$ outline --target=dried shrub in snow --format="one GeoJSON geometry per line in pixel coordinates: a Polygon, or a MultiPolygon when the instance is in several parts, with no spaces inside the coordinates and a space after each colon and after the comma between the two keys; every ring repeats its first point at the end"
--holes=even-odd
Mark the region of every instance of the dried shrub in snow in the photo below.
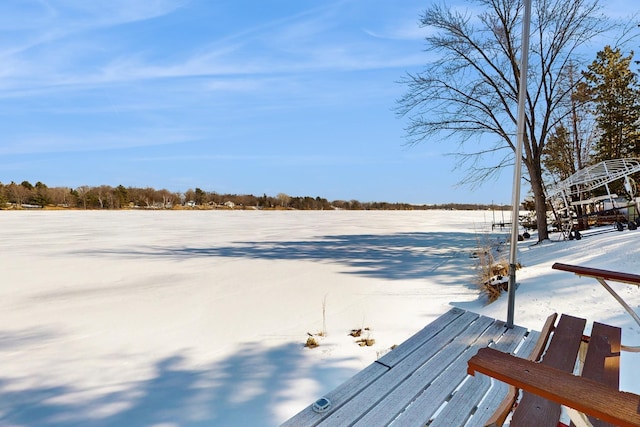
{"type": "Polygon", "coordinates": [[[310,348],[314,348],[319,347],[319,343],[318,342],[314,336],[309,336],[305,344],[305,347],[310,348]]]}
{"type": "MultiPolygon", "coordinates": [[[[508,286],[509,264],[502,250],[504,242],[490,242],[487,238],[482,241],[479,236],[477,239],[477,248],[473,255],[476,258],[477,282],[481,290],[487,297],[489,304],[499,298],[502,292],[507,290],[508,286]]],[[[517,264],[516,268],[521,267],[517,264]]]]}
{"type": "Polygon", "coordinates": [[[363,347],[366,346],[373,346],[375,343],[375,339],[371,338],[362,338],[356,341],[356,342],[359,346],[363,347]]]}

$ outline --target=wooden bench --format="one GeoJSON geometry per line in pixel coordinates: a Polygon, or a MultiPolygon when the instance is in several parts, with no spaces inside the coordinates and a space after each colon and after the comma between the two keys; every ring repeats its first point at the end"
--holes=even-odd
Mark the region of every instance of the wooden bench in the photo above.
{"type": "Polygon", "coordinates": [[[487,345],[502,352],[515,353],[518,357],[535,359],[542,350],[540,342],[545,341],[544,334],[517,326],[509,330],[503,322],[457,308],[452,308],[406,341],[324,396],[330,405],[325,411],[316,412],[311,404],[282,425],[285,426],[380,426],[392,423],[399,426],[481,426],[486,424],[500,407],[505,414],[510,410],[516,395],[510,386],[481,375],[473,377],[467,375],[466,368],[469,358],[487,345]]]}

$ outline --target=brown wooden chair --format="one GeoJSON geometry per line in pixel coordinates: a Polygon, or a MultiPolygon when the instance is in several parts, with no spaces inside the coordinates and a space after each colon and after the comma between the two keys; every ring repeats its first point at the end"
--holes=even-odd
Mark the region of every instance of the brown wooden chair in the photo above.
{"type": "MultiPolygon", "coordinates": [[[[546,345],[544,338],[552,334],[541,361],[527,360],[490,348],[482,348],[468,361],[468,373],[472,375],[479,372],[523,390],[522,398],[515,407],[510,426],[558,426],[562,405],[566,406],[573,422],[576,426],[640,426],[640,395],[619,391],[620,352],[623,348],[634,351],[634,347],[621,346],[621,328],[594,322],[590,337],[583,334],[586,320],[568,315],[562,315],[556,327],[548,327],[548,321],[555,322],[555,315],[549,318],[544,328],[549,331],[541,335],[540,346],[546,345]]],[[[599,281],[611,280],[640,285],[640,276],[603,270],[560,264],[555,264],[553,268],[595,278],[599,281]]],[[[488,425],[502,425],[507,415],[504,411],[494,417],[488,425]]],[[[624,302],[625,309],[634,311],[624,302]]]]}

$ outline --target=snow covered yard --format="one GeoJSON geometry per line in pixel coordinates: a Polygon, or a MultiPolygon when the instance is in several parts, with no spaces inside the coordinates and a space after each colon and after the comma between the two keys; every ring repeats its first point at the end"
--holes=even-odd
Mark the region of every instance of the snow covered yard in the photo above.
{"type": "MultiPolygon", "coordinates": [[[[493,317],[506,318],[506,296],[488,306],[475,285],[472,254],[479,239],[490,239],[491,212],[441,211],[388,212],[252,211],[87,212],[75,211],[30,212],[1,212],[0,256],[0,424],[8,426],[211,426],[278,425],[454,305],[493,317]],[[361,328],[376,342],[373,346],[358,347],[349,331],[361,328]],[[327,329],[318,349],[303,348],[308,335],[327,329]]],[[[546,316],[555,310],[623,327],[623,344],[640,346],[640,328],[595,280],[550,269],[555,261],[640,274],[640,231],[610,232],[576,241],[520,244],[519,288],[516,299],[516,323],[539,330],[546,316]]],[[[638,354],[623,354],[621,388],[639,393],[638,354]]],[[[614,285],[633,307],[640,307],[640,289],[626,285],[614,285]]]]}

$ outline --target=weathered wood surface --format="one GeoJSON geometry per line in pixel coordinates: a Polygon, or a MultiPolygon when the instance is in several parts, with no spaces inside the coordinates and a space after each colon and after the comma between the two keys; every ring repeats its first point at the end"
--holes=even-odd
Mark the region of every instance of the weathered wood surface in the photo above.
{"type": "MultiPolygon", "coordinates": [[[[453,425],[464,425],[468,418],[470,413],[475,410],[474,416],[476,422],[482,422],[495,410],[500,402],[494,403],[491,407],[488,416],[482,419],[478,415],[477,409],[492,386],[491,378],[484,376],[469,377],[450,399],[435,418],[431,425],[435,427],[440,426],[447,427],[453,425]]],[[[494,348],[511,353],[521,344],[527,332],[525,328],[520,327],[504,330],[504,324],[497,322],[495,333],[502,335],[499,342],[495,343],[494,348]]],[[[465,368],[466,360],[480,349],[485,346],[483,340],[479,340],[469,348],[464,358],[460,358],[448,368],[457,371],[449,374],[457,380],[461,381],[465,379],[466,372],[465,368]]],[[[413,404],[416,422],[415,426],[424,426],[428,420],[420,417],[421,407],[413,404]]],[[[504,397],[508,392],[508,388],[502,389],[500,383],[495,382],[496,388],[491,393],[490,397],[504,397]]],[[[409,409],[405,413],[410,414],[409,409]]]]}
{"type": "Polygon", "coordinates": [[[619,425],[640,425],[640,396],[619,391],[620,350],[621,328],[594,322],[590,337],[581,335],[587,320],[563,315],[554,332],[541,363],[533,363],[490,349],[483,349],[468,361],[469,373],[480,372],[524,390],[522,398],[514,412],[510,425],[514,427],[527,426],[557,426],[560,414],[559,408],[561,404],[567,406],[571,415],[586,421],[584,414],[589,415],[589,422],[595,427],[619,425]],[[580,360],[575,360],[580,347],[580,360]]]}
{"type": "MultiPolygon", "coordinates": [[[[621,342],[621,329],[600,323],[594,322],[582,371],[580,376],[596,381],[609,387],[615,390],[619,389],[620,354],[621,342]]],[[[590,417],[591,424],[595,427],[608,427],[613,425],[590,417]]]]}
{"type": "Polygon", "coordinates": [[[486,377],[471,377],[466,374],[466,366],[469,358],[481,348],[491,346],[510,353],[519,348],[518,356],[527,357],[535,346],[539,334],[520,327],[509,329],[502,322],[457,308],[452,308],[406,341],[333,391],[324,395],[332,401],[331,409],[322,414],[314,413],[310,405],[282,426],[382,426],[391,424],[402,426],[422,426],[429,422],[434,426],[481,425],[493,412],[509,391],[508,387],[486,377]]]}
{"type": "MultiPolygon", "coordinates": [[[[519,358],[490,348],[484,348],[469,360],[469,371],[479,372],[505,382],[532,393],[543,396],[547,399],[573,408],[579,411],[618,426],[640,426],[640,395],[618,391],[604,384],[538,363],[519,358]]],[[[545,424],[537,423],[537,427],[545,424]]]]}
{"type": "MultiPolygon", "coordinates": [[[[565,372],[572,373],[574,369],[584,330],[587,320],[566,315],[562,315],[547,349],[540,364],[565,372]]],[[[516,426],[529,427],[557,426],[561,413],[561,405],[537,395],[525,392],[518,406],[518,410],[514,413],[510,426],[516,426]]]]}
{"type": "MultiPolygon", "coordinates": [[[[494,389],[485,398],[478,407],[475,414],[467,424],[466,427],[494,426],[502,426],[511,411],[516,400],[519,392],[514,386],[498,381],[493,380],[493,385],[494,389]]],[[[548,342],[550,336],[555,327],[555,323],[557,318],[557,314],[553,312],[546,320],[541,332],[531,331],[522,345],[516,350],[515,355],[529,360],[536,361],[540,360],[548,342]]]]}

